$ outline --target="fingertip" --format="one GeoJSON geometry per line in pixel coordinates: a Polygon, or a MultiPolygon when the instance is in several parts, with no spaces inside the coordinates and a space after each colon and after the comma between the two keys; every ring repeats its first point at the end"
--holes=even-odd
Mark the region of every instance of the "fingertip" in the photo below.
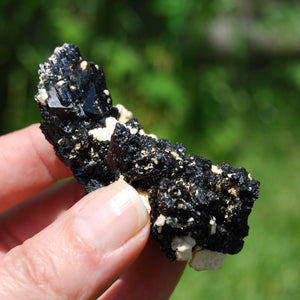
{"type": "Polygon", "coordinates": [[[122,181],[121,181],[97,190],[92,193],[87,195],[85,201],[78,204],[78,206],[75,210],[75,219],[76,231],[89,243],[95,247],[106,252],[116,250],[139,231],[147,224],[149,217],[143,202],[134,188],[122,181]]]}

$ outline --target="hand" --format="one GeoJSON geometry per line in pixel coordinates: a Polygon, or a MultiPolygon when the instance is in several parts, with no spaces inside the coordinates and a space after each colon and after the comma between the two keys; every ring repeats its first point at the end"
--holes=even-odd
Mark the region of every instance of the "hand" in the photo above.
{"type": "Polygon", "coordinates": [[[51,146],[44,138],[37,125],[33,125],[22,130],[0,137],[0,255],[0,299],[98,299],[157,299],[168,299],[185,267],[184,263],[170,262],[160,250],[157,243],[148,238],[150,226],[149,217],[136,191],[123,181],[98,190],[83,197],[83,188],[73,179],[48,187],[58,180],[72,175],[68,169],[57,159],[51,146]]]}

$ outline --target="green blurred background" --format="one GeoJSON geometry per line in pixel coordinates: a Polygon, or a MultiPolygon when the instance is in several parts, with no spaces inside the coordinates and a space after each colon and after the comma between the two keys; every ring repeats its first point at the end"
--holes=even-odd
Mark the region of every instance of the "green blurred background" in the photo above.
{"type": "Polygon", "coordinates": [[[18,129],[40,120],[38,108],[33,99],[36,90],[38,64],[45,61],[57,46],[67,42],[79,45],[83,58],[94,61],[103,67],[106,73],[107,82],[115,104],[122,103],[131,110],[144,126],[146,131],[155,133],[160,137],[167,137],[173,142],[181,141],[191,154],[197,153],[216,162],[230,161],[234,167],[245,166],[254,178],[261,181],[261,193],[250,219],[250,234],[241,253],[225,258],[223,270],[198,272],[187,268],[171,299],[300,299],[300,241],[299,237],[300,187],[300,141],[299,137],[300,123],[300,1],[252,0],[196,0],[106,1],[102,0],[44,1],[0,1],[0,102],[0,134],[18,129]]]}

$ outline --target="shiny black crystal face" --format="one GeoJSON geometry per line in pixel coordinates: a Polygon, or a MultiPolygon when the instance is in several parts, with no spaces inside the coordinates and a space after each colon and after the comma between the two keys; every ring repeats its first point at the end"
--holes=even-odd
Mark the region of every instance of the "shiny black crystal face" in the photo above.
{"type": "MultiPolygon", "coordinates": [[[[44,91],[49,112],[54,115],[71,116],[71,118],[78,117],[85,119],[92,119],[98,121],[109,115],[116,115],[116,109],[112,107],[112,100],[106,87],[105,79],[103,70],[93,63],[82,61],[79,50],[76,46],[65,44],[61,47],[56,48],[54,53],[49,59],[49,61],[39,66],[40,83],[38,85],[38,89],[44,91]]],[[[39,94],[35,97],[40,103],[39,99],[39,94]]]]}
{"type": "Polygon", "coordinates": [[[140,191],[144,191],[149,195],[152,237],[158,242],[171,260],[176,259],[176,249],[172,248],[172,242],[175,237],[189,236],[194,239],[197,245],[210,250],[233,254],[239,252],[243,246],[243,239],[248,233],[247,220],[254,202],[258,198],[259,184],[244,168],[234,169],[227,162],[213,167],[212,162],[197,155],[191,156],[185,155],[185,148],[179,143],[174,145],[165,139],[158,139],[154,136],[145,134],[142,127],[137,120],[131,117],[124,117],[124,111],[120,107],[112,105],[112,99],[106,85],[103,70],[93,63],[82,61],[78,48],[73,45],[65,44],[57,49],[45,64],[40,65],[40,81],[38,85],[38,93],[35,98],[40,107],[42,118],[41,129],[61,160],[71,168],[79,183],[84,184],[87,193],[120,179],[124,180],[140,191]]]}

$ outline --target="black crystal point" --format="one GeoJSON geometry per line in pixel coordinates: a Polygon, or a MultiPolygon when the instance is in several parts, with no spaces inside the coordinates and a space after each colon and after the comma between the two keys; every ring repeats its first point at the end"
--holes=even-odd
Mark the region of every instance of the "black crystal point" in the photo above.
{"type": "Polygon", "coordinates": [[[188,237],[192,242],[192,251],[198,246],[213,251],[233,254],[239,252],[243,246],[243,239],[248,233],[247,220],[254,202],[258,198],[259,184],[244,168],[234,169],[227,163],[216,165],[198,155],[186,156],[184,147],[179,143],[174,145],[165,139],[158,139],[153,135],[147,135],[137,120],[121,105],[113,106],[111,97],[106,85],[103,70],[94,63],[83,61],[78,48],[73,45],[65,44],[61,47],[56,48],[53,55],[39,69],[40,81],[38,85],[38,93],[35,98],[39,105],[42,117],[41,129],[61,160],[71,168],[79,183],[84,184],[87,193],[120,179],[124,180],[136,188],[139,192],[147,194],[151,208],[151,233],[171,260],[180,259],[180,254],[174,242],[177,237],[188,237]]]}
{"type": "MultiPolygon", "coordinates": [[[[50,57],[48,62],[41,64],[39,72],[40,78],[38,89],[44,90],[48,96],[47,101],[47,105],[52,114],[63,114],[68,113],[83,118],[88,116],[93,119],[98,120],[110,114],[113,109],[111,96],[109,94],[107,89],[103,70],[95,64],[90,62],[82,61],[78,47],[64,43],[64,45],[55,49],[54,54],[50,57]]],[[[40,93],[35,97],[41,97],[40,93]]],[[[40,102],[39,99],[35,98],[40,102]]]]}

